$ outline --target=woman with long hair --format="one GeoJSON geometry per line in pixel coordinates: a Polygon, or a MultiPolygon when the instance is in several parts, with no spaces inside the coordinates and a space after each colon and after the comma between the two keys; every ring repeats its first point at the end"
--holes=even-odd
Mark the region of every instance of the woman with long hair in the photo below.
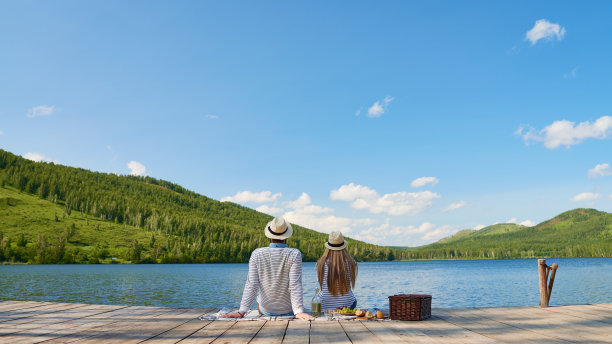
{"type": "Polygon", "coordinates": [[[318,296],[321,300],[321,306],[323,310],[332,309],[339,307],[343,307],[356,308],[357,301],[352,291],[354,289],[357,275],[357,264],[354,258],[350,255],[346,249],[348,243],[344,239],[341,232],[331,232],[328,240],[325,244],[326,249],[323,255],[317,262],[316,266],[318,281],[321,288],[318,296]]]}

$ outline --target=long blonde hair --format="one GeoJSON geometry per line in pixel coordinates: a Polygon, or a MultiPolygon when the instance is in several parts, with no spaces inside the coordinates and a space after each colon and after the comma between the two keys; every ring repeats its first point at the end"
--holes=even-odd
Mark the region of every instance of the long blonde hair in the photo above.
{"type": "Polygon", "coordinates": [[[317,262],[316,267],[318,280],[322,289],[326,262],[328,266],[327,286],[329,291],[333,296],[337,296],[345,294],[355,287],[355,283],[358,269],[356,261],[349,254],[346,249],[338,250],[331,250],[326,248],[325,252],[317,262]]]}

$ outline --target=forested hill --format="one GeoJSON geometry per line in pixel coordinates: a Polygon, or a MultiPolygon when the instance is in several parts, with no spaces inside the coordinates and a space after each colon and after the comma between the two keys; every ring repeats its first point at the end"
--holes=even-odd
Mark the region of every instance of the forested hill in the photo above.
{"type": "MultiPolygon", "coordinates": [[[[248,262],[250,254],[255,248],[267,245],[268,241],[262,232],[270,216],[233,203],[216,201],[169,182],[148,177],[124,176],[102,173],[50,163],[34,162],[0,149],[0,261],[48,263],[137,262],[187,263],[198,262],[248,262]]],[[[314,261],[322,254],[327,235],[295,225],[290,245],[301,250],[305,261],[314,261]]],[[[405,252],[348,239],[350,252],[360,261],[402,259],[405,252]]]]}
{"type": "Polygon", "coordinates": [[[409,258],[416,259],[462,259],[485,258],[523,258],[546,257],[612,257],[612,214],[592,209],[575,209],[563,213],[549,220],[543,222],[533,227],[527,227],[509,223],[492,225],[479,230],[463,230],[448,238],[443,239],[435,243],[415,248],[406,248],[410,253],[409,258]]]}

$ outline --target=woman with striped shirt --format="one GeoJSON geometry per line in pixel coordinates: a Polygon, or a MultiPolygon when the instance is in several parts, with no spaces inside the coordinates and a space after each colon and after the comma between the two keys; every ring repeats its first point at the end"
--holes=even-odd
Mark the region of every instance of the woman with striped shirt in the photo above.
{"type": "Polygon", "coordinates": [[[323,255],[317,262],[316,266],[318,281],[321,287],[321,290],[318,295],[321,300],[323,310],[334,309],[341,307],[345,307],[356,308],[357,302],[352,290],[354,288],[357,274],[357,263],[350,255],[346,249],[348,243],[344,239],[341,232],[331,232],[328,240],[325,244],[326,249],[323,255]]]}

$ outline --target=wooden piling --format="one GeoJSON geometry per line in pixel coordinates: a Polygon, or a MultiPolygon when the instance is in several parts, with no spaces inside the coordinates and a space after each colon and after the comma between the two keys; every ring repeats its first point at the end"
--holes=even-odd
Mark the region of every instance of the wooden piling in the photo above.
{"type": "Polygon", "coordinates": [[[558,265],[555,263],[554,265],[553,263],[550,269],[551,270],[550,275],[550,279],[548,284],[547,295],[547,302],[546,304],[548,305],[552,291],[553,286],[556,272],[558,265]]]}
{"type": "Polygon", "coordinates": [[[548,306],[548,302],[549,300],[548,295],[547,282],[547,278],[546,259],[538,259],[539,284],[540,294],[540,307],[544,308],[548,306]]]}

